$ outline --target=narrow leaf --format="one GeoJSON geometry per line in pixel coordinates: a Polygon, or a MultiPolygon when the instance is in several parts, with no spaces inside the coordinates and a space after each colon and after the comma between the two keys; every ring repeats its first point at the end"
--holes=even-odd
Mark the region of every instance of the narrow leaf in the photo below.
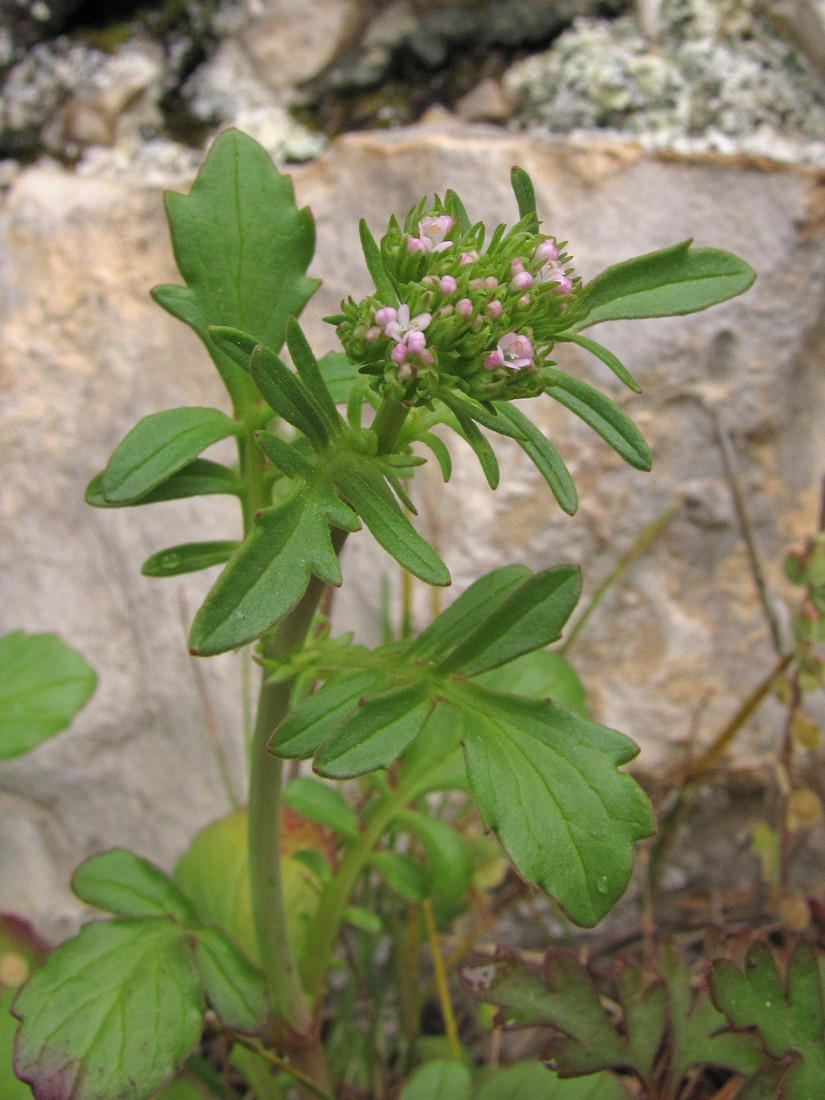
{"type": "Polygon", "coordinates": [[[137,499],[123,502],[109,502],[103,494],[103,480],[105,471],[101,471],[89,483],[86,490],[85,499],[88,504],[100,508],[130,507],[202,495],[224,494],[240,496],[242,491],[240,480],[234,471],[218,463],[198,458],[161,483],[154,489],[137,499]]]}
{"type": "Polygon", "coordinates": [[[303,703],[292,711],[274,733],[269,745],[270,750],[279,757],[303,759],[313,755],[323,741],[331,735],[347,715],[353,711],[364,694],[379,689],[385,680],[380,673],[371,671],[327,682],[303,703]]]}
{"type": "Polygon", "coordinates": [[[169,192],[166,203],[175,259],[186,286],[160,286],[152,294],[163,307],[192,327],[204,342],[237,408],[249,400],[254,391],[244,368],[209,339],[209,326],[231,327],[251,335],[277,353],[283,345],[288,317],[298,316],[319,283],[305,274],[314,250],[315,234],[311,213],[296,208],[290,177],[280,174],[263,148],[256,141],[236,130],[226,130],[213,143],[188,196],[169,192]]]}
{"type": "Polygon", "coordinates": [[[575,607],[581,592],[581,575],[576,566],[559,566],[538,573],[526,580],[497,607],[490,612],[438,666],[442,672],[461,671],[464,675],[471,676],[502,665],[530,651],[543,648],[558,638],[564,625],[575,607]]]}
{"type": "Polygon", "coordinates": [[[365,699],[341,724],[322,745],[314,757],[314,768],[319,774],[333,778],[347,778],[390,766],[418,734],[432,711],[431,688],[427,683],[416,683],[365,699]]]}
{"type": "Polygon", "coordinates": [[[609,267],[588,285],[580,301],[581,307],[589,307],[589,312],[581,328],[609,320],[680,315],[702,310],[742,293],[752,285],[756,274],[749,265],[735,255],[712,248],[693,249],[689,240],[671,247],[644,255],[609,267]]]}
{"type": "Polygon", "coordinates": [[[120,1100],[145,1100],[169,1080],[198,1042],[202,1019],[201,984],[187,946],[188,935],[170,921],[156,917],[94,923],[83,926],[77,936],[57,948],[16,997],[12,1011],[21,1021],[16,1044],[15,1068],[18,1075],[32,1086],[35,1096],[55,1100],[98,1100],[102,1097],[116,1097],[120,1100]]]}
{"type": "Polygon", "coordinates": [[[616,770],[635,756],[638,748],[622,734],[565,712],[552,704],[489,692],[463,684],[459,705],[464,721],[464,745],[470,787],[487,826],[494,831],[521,874],[553,896],[576,923],[590,928],[606,914],[626,888],[632,865],[634,842],[652,833],[655,824],[648,800],[632,778],[616,770]]]}
{"type": "Polygon", "coordinates": [[[341,584],[340,566],[331,540],[330,523],[349,532],[358,529],[357,517],[338,498],[329,484],[320,477],[298,486],[288,498],[258,516],[249,534],[219,577],[194,619],[190,635],[190,646],[197,655],[210,655],[238,647],[258,637],[288,613],[302,597],[313,573],[325,584],[341,584]]]}
{"type": "Polygon", "coordinates": [[[286,336],[287,346],[292,360],[308,394],[313,400],[329,431],[335,435],[343,425],[318,364],[309,344],[298,322],[292,317],[287,325],[286,336]]]}
{"type": "Polygon", "coordinates": [[[369,859],[370,864],[378,870],[392,890],[408,901],[419,902],[428,896],[429,892],[427,877],[421,865],[409,857],[394,851],[383,850],[375,853],[369,859]]]}
{"type": "Polygon", "coordinates": [[[251,356],[259,345],[260,341],[254,337],[237,329],[231,327],[210,325],[207,329],[209,339],[216,348],[225,354],[247,373],[249,373],[251,356]]]}
{"type": "Polygon", "coordinates": [[[451,457],[448,449],[442,440],[430,432],[428,432],[420,437],[420,442],[427,446],[433,453],[440,467],[443,479],[445,483],[449,482],[452,471],[452,466],[451,457]]]}
{"type": "Polygon", "coordinates": [[[521,434],[521,438],[515,437],[521,448],[534,464],[541,475],[546,481],[563,511],[572,516],[576,512],[578,505],[578,497],[573,479],[556,449],[544,435],[518,408],[507,402],[496,402],[496,408],[500,417],[509,421],[521,434]]]}
{"type": "Polygon", "coordinates": [[[232,1030],[248,1034],[259,1034],[266,1026],[270,1015],[262,973],[251,962],[234,940],[220,927],[214,925],[198,930],[195,942],[195,960],[210,1004],[224,1025],[232,1030]]]}
{"type": "Polygon", "coordinates": [[[168,916],[185,925],[195,921],[195,913],[190,903],[175,883],[157,867],[126,849],[113,849],[85,861],[75,872],[71,884],[74,892],[81,901],[118,916],[131,917],[168,916]]]}
{"type": "Polygon", "coordinates": [[[531,221],[525,226],[533,232],[538,231],[539,224],[536,209],[536,197],[532,181],[528,173],[517,165],[511,169],[510,178],[518,206],[520,220],[529,217],[531,221]]]}
{"type": "Polygon", "coordinates": [[[429,585],[445,586],[451,584],[449,571],[436,552],[415,529],[400,509],[379,470],[368,456],[363,456],[363,461],[343,463],[333,471],[333,476],[343,496],[362,519],[379,544],[406,569],[429,585]]]}
{"type": "Polygon", "coordinates": [[[648,445],[632,420],[608,398],[582,381],[548,368],[547,373],[553,376],[554,382],[546,391],[549,396],[572,411],[599,434],[625,461],[635,468],[646,471],[651,467],[652,459],[648,445]]]}
{"type": "Polygon", "coordinates": [[[255,433],[255,438],[258,445],[263,452],[277,468],[286,476],[292,478],[309,478],[312,473],[312,466],[298,449],[275,434],[267,431],[262,430],[255,433]]]}
{"type": "Polygon", "coordinates": [[[631,375],[615,354],[602,345],[591,339],[574,332],[556,334],[556,342],[568,342],[573,343],[585,349],[599,359],[633,392],[640,393],[640,388],[631,375]]]}
{"type": "Polygon", "coordinates": [[[251,374],[260,393],[276,414],[298,429],[318,448],[324,448],[329,441],[326,425],[300,380],[287,368],[274,352],[260,345],[254,352],[250,361],[251,374]]]}
{"type": "Polygon", "coordinates": [[[380,254],[380,250],[363,218],[359,223],[359,234],[367,268],[372,279],[379,297],[383,304],[394,307],[398,307],[399,301],[395,287],[387,272],[380,254]]]}
{"type": "Polygon", "coordinates": [[[159,578],[179,575],[204,569],[227,562],[240,545],[238,541],[226,540],[218,540],[209,542],[181,544],[156,553],[148,558],[141,567],[141,575],[159,578]]]}
{"type": "Polygon", "coordinates": [[[510,565],[494,570],[475,581],[436,618],[432,621],[412,644],[407,655],[412,660],[433,660],[448,654],[483,622],[495,606],[503,601],[531,576],[529,569],[521,565],[510,565]]]}
{"type": "Polygon", "coordinates": [[[452,395],[440,392],[439,397],[450,409],[457,421],[456,428],[457,433],[468,443],[478,459],[490,488],[494,489],[498,486],[500,474],[496,456],[489,443],[468,414],[460,401],[455,401],[452,395]]]}
{"type": "Polygon", "coordinates": [[[67,727],[94,692],[97,681],[96,674],[79,652],[66,645],[54,634],[27,635],[20,630],[0,637],[0,760],[6,760],[29,751],[44,741],[67,727]]]}
{"type": "Polygon", "coordinates": [[[167,410],[146,416],[130,431],[112,454],[103,474],[102,488],[105,501],[111,504],[123,504],[136,501],[189,464],[209,446],[234,434],[237,425],[219,410],[195,407],[167,410]]]}

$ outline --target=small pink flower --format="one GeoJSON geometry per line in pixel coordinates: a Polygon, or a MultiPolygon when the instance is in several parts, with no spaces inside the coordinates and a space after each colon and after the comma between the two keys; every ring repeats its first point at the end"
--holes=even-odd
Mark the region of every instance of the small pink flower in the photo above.
{"type": "Polygon", "coordinates": [[[411,319],[409,306],[405,303],[399,307],[396,317],[390,320],[385,326],[385,333],[397,342],[405,341],[407,332],[421,332],[427,327],[432,319],[431,313],[422,313],[411,319]]]}
{"type": "Polygon", "coordinates": [[[422,331],[411,330],[406,335],[405,341],[408,351],[412,354],[420,354],[426,347],[426,337],[422,331]]]}
{"type": "Polygon", "coordinates": [[[392,307],[380,307],[375,314],[375,323],[385,329],[387,324],[396,320],[397,316],[397,311],[392,307]]]}
{"type": "Polygon", "coordinates": [[[459,261],[462,266],[476,262],[479,258],[479,254],[477,250],[473,250],[461,253],[459,261]]]}
{"type": "Polygon", "coordinates": [[[390,356],[393,362],[400,366],[405,362],[408,352],[406,344],[402,343],[398,343],[393,349],[390,356]]]}
{"type": "Polygon", "coordinates": [[[540,283],[556,283],[556,293],[565,294],[570,293],[573,287],[572,280],[565,272],[561,264],[555,260],[549,260],[539,271],[536,275],[536,281],[540,283]]]}
{"type": "Polygon", "coordinates": [[[445,294],[449,294],[453,292],[457,289],[457,283],[455,278],[450,275],[445,275],[440,279],[439,284],[440,290],[445,294]]]}
{"type": "Polygon", "coordinates": [[[463,298],[456,303],[455,310],[463,318],[467,319],[473,314],[473,305],[471,300],[467,298],[463,298]]]}
{"type": "Polygon", "coordinates": [[[515,276],[525,271],[524,263],[520,258],[516,258],[511,261],[510,268],[511,276],[515,276]]]}
{"type": "Polygon", "coordinates": [[[540,244],[533,253],[533,258],[544,264],[548,262],[557,260],[559,256],[559,251],[552,240],[548,239],[540,244]]]}
{"type": "Polygon", "coordinates": [[[453,223],[452,217],[448,215],[441,215],[436,217],[428,216],[424,218],[418,223],[419,238],[408,238],[407,246],[409,251],[439,252],[451,247],[452,242],[445,239],[447,233],[452,229],[453,223]]]}
{"type": "Polygon", "coordinates": [[[434,361],[433,355],[427,350],[422,350],[418,356],[419,360],[423,365],[428,367],[433,365],[434,361]]]}
{"type": "Polygon", "coordinates": [[[515,292],[520,292],[529,288],[533,282],[533,277],[527,270],[523,270],[514,276],[509,285],[510,289],[515,292]]]}
{"type": "Polygon", "coordinates": [[[484,363],[485,368],[492,370],[501,367],[516,370],[534,367],[532,344],[527,337],[513,332],[505,334],[499,341],[497,348],[489,354],[484,363]]]}

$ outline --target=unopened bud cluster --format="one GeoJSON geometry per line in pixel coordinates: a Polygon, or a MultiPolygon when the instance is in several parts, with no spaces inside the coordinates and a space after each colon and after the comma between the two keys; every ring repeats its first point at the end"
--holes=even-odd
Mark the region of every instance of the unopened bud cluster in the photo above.
{"type": "Polygon", "coordinates": [[[485,251],[481,224],[462,233],[457,219],[437,198],[435,207],[425,211],[422,203],[408,214],[403,230],[394,218],[380,244],[382,262],[399,300],[389,303],[377,293],[356,303],[352,298],[342,303],[337,332],[348,357],[374,378],[374,387],[383,397],[413,405],[425,404],[447,388],[457,388],[477,400],[514,399],[539,395],[548,383],[542,368],[549,365],[555,334],[569,326],[568,307],[579,291],[580,280],[572,275],[569,256],[555,239],[517,224],[507,233],[499,226],[485,251]]]}

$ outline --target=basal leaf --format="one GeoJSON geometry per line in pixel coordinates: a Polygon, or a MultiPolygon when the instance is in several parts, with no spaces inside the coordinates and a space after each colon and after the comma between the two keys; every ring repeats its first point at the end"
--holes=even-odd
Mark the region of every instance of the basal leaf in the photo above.
{"type": "Polygon", "coordinates": [[[284,792],[284,801],[293,809],[302,816],[333,830],[343,836],[354,837],[358,832],[358,822],[355,812],[341,793],[336,787],[309,776],[298,776],[287,785],[284,792]]]}
{"type": "Polygon", "coordinates": [[[774,1060],[786,1060],[789,1067],[776,1094],[777,1100],[804,1100],[819,1095],[825,1074],[825,1047],[823,995],[817,960],[812,948],[804,941],[799,941],[794,949],[788,968],[786,984],[781,978],[769,947],[758,941],[748,950],[743,971],[727,960],[720,960],[712,964],[709,982],[714,1003],[736,1029],[757,1028],[768,1053],[774,1060]]]}
{"type": "Polygon", "coordinates": [[[471,790],[487,826],[493,830],[523,877],[550,893],[576,923],[588,927],[598,923],[623,893],[630,877],[634,842],[653,833],[654,821],[648,799],[631,777],[617,770],[636,755],[636,746],[622,734],[576,716],[548,703],[490,692],[465,683],[456,704],[463,715],[465,756],[471,790]]]}
{"type": "Polygon", "coordinates": [[[158,917],[90,923],[82,927],[78,935],[57,948],[18,994],[12,1010],[21,1021],[16,1043],[15,1068],[18,1075],[30,1084],[37,1100],[99,1100],[103,1097],[125,1100],[145,1100],[169,1080],[197,1043],[202,1021],[201,982],[192,962],[187,933],[171,921],[158,917]]]}
{"type": "Polygon", "coordinates": [[[451,898],[459,898],[469,886],[474,874],[474,864],[471,850],[457,829],[447,822],[423,812],[406,809],[398,814],[396,820],[416,834],[426,852],[431,892],[439,896],[451,898]]]}
{"type": "Polygon", "coordinates": [[[369,671],[332,680],[326,683],[301,704],[292,710],[275,732],[268,747],[276,756],[302,759],[313,755],[323,741],[335,731],[346,716],[353,711],[364,694],[379,689],[386,679],[380,673],[369,671]]]}
{"type": "Polygon", "coordinates": [[[218,540],[209,542],[181,544],[153,554],[142,564],[141,575],[159,578],[179,575],[204,569],[227,562],[241,544],[235,540],[218,540]]]}
{"type": "Polygon", "coordinates": [[[209,1003],[225,1026],[241,1033],[258,1034],[265,1028],[270,1015],[263,976],[233,939],[220,927],[214,925],[198,930],[195,942],[195,959],[209,1003]]]}
{"type": "Polygon", "coordinates": [[[102,490],[105,503],[121,505],[136,502],[188,465],[209,446],[235,434],[236,424],[217,409],[192,407],[166,410],[145,417],[131,430],[114,451],[103,473],[102,490]]]}
{"type": "Polygon", "coordinates": [[[367,456],[347,455],[331,472],[342,495],[358,514],[380,545],[405,568],[427,584],[439,586],[450,585],[450,575],[446,566],[433,548],[413,527],[395,500],[374,460],[367,456]]]}
{"type": "Polygon", "coordinates": [[[218,463],[203,459],[196,459],[139,499],[122,502],[109,502],[103,495],[103,470],[88,483],[85,499],[88,504],[100,508],[131,507],[195,496],[220,494],[241,496],[242,490],[241,483],[235,471],[218,463]]]}
{"type": "Polygon", "coordinates": [[[412,644],[408,652],[409,658],[413,660],[435,660],[448,654],[481,624],[496,606],[500,604],[531,576],[529,569],[521,565],[508,565],[489,572],[474,582],[427,626],[412,644]]]}
{"type": "Polygon", "coordinates": [[[652,459],[648,445],[632,420],[611,400],[581,380],[573,378],[551,368],[546,368],[546,373],[554,378],[554,384],[547,388],[547,394],[578,416],[603,438],[623,459],[636,469],[647,471],[651,467],[652,459]]]}
{"type": "Polygon", "coordinates": [[[418,1069],[411,1079],[404,1087],[398,1100],[471,1100],[471,1078],[469,1070],[462,1063],[446,1059],[440,1059],[428,1062],[418,1069]]]}
{"type": "Polygon", "coordinates": [[[185,926],[195,922],[195,913],[190,903],[175,883],[158,868],[146,860],[125,849],[113,849],[87,860],[75,871],[72,881],[72,889],[81,901],[116,915],[128,917],[169,916],[185,926]]]}
{"type": "Polygon", "coordinates": [[[314,250],[315,234],[311,213],[296,208],[290,178],[278,172],[265,150],[253,139],[235,130],[226,130],[214,142],[188,196],[169,192],[166,204],[176,262],[187,286],[157,286],[152,294],[163,307],[192,327],[204,342],[237,408],[249,400],[253,389],[244,370],[209,339],[208,326],[227,326],[250,334],[277,353],[283,345],[288,317],[298,316],[319,283],[305,274],[314,250]]]}
{"type": "Polygon", "coordinates": [[[238,647],[258,637],[288,613],[302,597],[313,573],[325,584],[341,584],[340,566],[331,540],[330,523],[348,532],[358,529],[357,517],[339,499],[327,481],[320,475],[315,479],[300,484],[285,501],[260,513],[247,537],[219,577],[194,619],[190,635],[190,646],[197,655],[210,655],[238,647]]]}
{"type": "Polygon", "coordinates": [[[9,759],[29,751],[45,740],[67,727],[94,692],[97,681],[96,674],[79,652],[66,645],[55,634],[40,634],[28,635],[21,631],[15,631],[0,637],[0,760],[9,759]]]}
{"type": "Polygon", "coordinates": [[[314,758],[314,768],[319,774],[335,778],[353,777],[376,769],[389,767],[420,731],[432,710],[431,687],[427,683],[419,682],[364,699],[341,723],[319,749],[314,758]]]}
{"type": "Polygon", "coordinates": [[[578,497],[572,477],[556,449],[544,435],[521,411],[511,404],[504,402],[495,403],[500,418],[507,420],[519,431],[521,437],[515,436],[516,440],[521,448],[534,464],[549,486],[560,506],[568,514],[573,516],[578,506],[578,497]]]}
{"type": "Polygon", "coordinates": [[[742,293],[749,288],[755,278],[754,270],[738,257],[720,250],[709,248],[693,249],[689,240],[668,248],[647,254],[609,267],[589,283],[579,303],[583,307],[589,307],[589,313],[580,328],[609,320],[681,315],[704,309],[742,293]]]}
{"type": "Polygon", "coordinates": [[[474,628],[438,666],[442,672],[460,671],[467,676],[472,676],[507,663],[527,652],[544,647],[558,639],[564,625],[575,607],[581,592],[581,576],[577,567],[564,565],[552,568],[530,576],[513,591],[474,628]]]}

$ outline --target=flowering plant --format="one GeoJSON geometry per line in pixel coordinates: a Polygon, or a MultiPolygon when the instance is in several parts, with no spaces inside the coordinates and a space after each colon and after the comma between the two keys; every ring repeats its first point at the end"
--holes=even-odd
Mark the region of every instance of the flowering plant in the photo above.
{"type": "MultiPolygon", "coordinates": [[[[576,487],[558,451],[512,400],[546,394],[577,414],[637,469],[650,466],[649,447],[626,413],[588,384],[558,369],[550,358],[556,344],[573,342],[596,354],[632,390],[637,384],[614,355],[580,330],[601,321],[691,312],[746,290],[754,272],[734,255],[685,243],[613,267],[583,286],[562,243],[540,230],[531,180],[518,168],[512,174],[520,219],[510,230],[472,224],[456,193],[413,208],[402,226],[393,218],[379,244],[362,222],[361,242],[376,291],[360,302],[347,299],[333,318],[344,351],[316,359],[296,318],[318,284],[305,274],[315,244],[311,214],[295,208],[290,185],[253,140],[231,130],[217,139],[189,195],[167,196],[175,258],[186,285],[156,287],[155,300],[198,332],[226,386],[232,411],[188,407],[151,414],[135,426],[88,487],[87,500],[97,507],[126,507],[205,494],[232,494],[240,501],[242,539],[182,544],[151,555],[142,571],[157,578],[222,564],[223,568],[191,624],[190,651],[204,657],[253,643],[263,676],[249,759],[248,806],[201,832],[171,875],[123,849],[101,853],[80,866],[72,886],[82,900],[111,914],[59,947],[17,997],[16,1071],[40,1100],[109,1100],[231,1095],[233,1080],[260,1100],[281,1096],[293,1084],[301,1096],[329,1097],[351,1087],[353,1028],[328,1014],[328,981],[345,927],[373,947],[392,917],[380,890],[420,903],[434,942],[433,906],[459,904],[473,880],[473,856],[467,837],[430,811],[433,792],[456,791],[470,799],[523,878],[549,892],[575,923],[591,926],[605,915],[627,887],[635,842],[654,830],[651,806],[633,778],[619,770],[637,751],[627,736],[596,724],[549,674],[544,659],[576,605],[582,584],[575,565],[555,565],[535,573],[514,561],[475,581],[418,635],[395,638],[371,651],[331,632],[318,613],[323,595],[343,581],[339,560],[347,536],[365,525],[396,562],[429,585],[449,585],[449,568],[408,518],[415,510],[406,486],[428,447],[448,479],[450,452],[434,427],[445,424],[471,445],[492,488],[498,483],[498,463],[482,429],[512,438],[530,457],[566,513],[576,511],[576,487]],[[237,441],[238,463],[233,468],[200,457],[210,445],[228,437],[237,441]],[[219,1078],[198,1052],[203,1031],[219,1038],[219,1078]],[[357,813],[328,780],[362,778],[357,813]],[[284,761],[311,759],[315,773],[284,784],[284,761]],[[526,659],[540,686],[519,687],[526,659]]],[[[412,1042],[394,1062],[399,1077],[416,1058],[412,1042]]],[[[462,1053],[443,995],[451,1054],[462,1053]]]]}

